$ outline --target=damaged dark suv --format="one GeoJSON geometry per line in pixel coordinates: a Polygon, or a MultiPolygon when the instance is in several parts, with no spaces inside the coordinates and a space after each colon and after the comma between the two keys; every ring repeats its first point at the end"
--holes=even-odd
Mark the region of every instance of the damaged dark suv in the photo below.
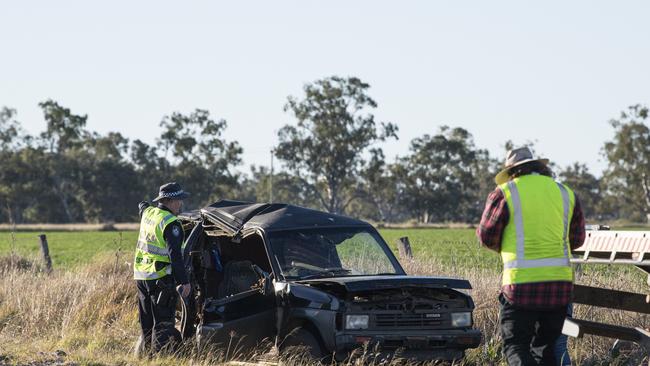
{"type": "Polygon", "coordinates": [[[199,346],[236,344],[243,349],[254,348],[264,340],[274,342],[281,351],[291,346],[306,346],[314,358],[334,357],[338,359],[346,358],[352,350],[367,344],[388,355],[398,352],[401,357],[421,360],[462,358],[466,349],[478,347],[481,339],[481,332],[473,327],[472,313],[475,303],[463,291],[471,288],[469,281],[449,278],[408,276],[378,232],[368,223],[351,218],[285,204],[257,204],[223,200],[202,209],[180,215],[187,238],[183,251],[186,266],[192,279],[194,290],[189,299],[184,299],[178,325],[185,339],[196,337],[199,346]]]}

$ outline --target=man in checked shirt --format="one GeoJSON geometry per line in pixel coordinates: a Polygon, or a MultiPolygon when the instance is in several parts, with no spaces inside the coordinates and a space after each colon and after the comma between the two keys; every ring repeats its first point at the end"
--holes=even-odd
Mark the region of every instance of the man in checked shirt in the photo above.
{"type": "Polygon", "coordinates": [[[504,265],[501,292],[499,296],[500,308],[500,329],[504,344],[504,352],[509,365],[556,365],[554,345],[561,332],[568,305],[571,301],[573,288],[573,272],[569,261],[570,251],[582,245],[585,239],[584,218],[578,199],[568,187],[553,180],[547,159],[535,159],[527,147],[508,151],[504,168],[495,178],[497,188],[489,194],[477,234],[482,245],[501,254],[504,265]]]}

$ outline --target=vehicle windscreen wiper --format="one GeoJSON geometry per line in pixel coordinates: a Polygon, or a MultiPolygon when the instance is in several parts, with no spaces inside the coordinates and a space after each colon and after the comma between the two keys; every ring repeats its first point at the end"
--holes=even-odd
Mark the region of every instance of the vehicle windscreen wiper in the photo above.
{"type": "Polygon", "coordinates": [[[352,271],[348,269],[338,268],[326,268],[316,273],[309,275],[300,277],[301,280],[308,279],[320,278],[329,277],[334,277],[338,275],[342,275],[351,273],[352,271]]]}

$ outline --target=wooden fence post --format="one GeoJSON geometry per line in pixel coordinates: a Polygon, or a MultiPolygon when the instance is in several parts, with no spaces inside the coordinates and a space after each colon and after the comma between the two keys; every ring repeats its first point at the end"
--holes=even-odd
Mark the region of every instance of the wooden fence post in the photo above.
{"type": "Polygon", "coordinates": [[[401,259],[409,259],[409,260],[413,259],[413,255],[410,243],[408,237],[403,237],[399,239],[398,244],[398,252],[401,259]]]}
{"type": "Polygon", "coordinates": [[[47,239],[45,234],[40,234],[39,236],[41,249],[46,266],[47,271],[48,273],[52,271],[52,262],[49,253],[49,249],[47,239]]]}
{"type": "Polygon", "coordinates": [[[121,230],[119,233],[119,241],[118,239],[114,239],[114,243],[116,243],[118,247],[115,253],[114,273],[117,273],[119,268],[119,262],[121,254],[122,248],[122,246],[123,238],[121,230]]]}

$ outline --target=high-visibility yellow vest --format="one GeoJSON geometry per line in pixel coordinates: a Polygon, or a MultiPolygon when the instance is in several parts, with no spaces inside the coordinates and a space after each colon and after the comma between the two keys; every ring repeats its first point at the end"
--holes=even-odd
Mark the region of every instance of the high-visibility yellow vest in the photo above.
{"type": "Polygon", "coordinates": [[[139,280],[153,280],[161,278],[171,273],[171,261],[165,240],[163,234],[166,227],[171,223],[177,220],[176,216],[165,210],[155,207],[150,206],[144,210],[142,216],[138,241],[136,246],[134,264],[134,279],[139,280]],[[163,268],[156,270],[156,263],[162,263],[166,264],[163,268]]]}
{"type": "Polygon", "coordinates": [[[505,228],[502,239],[501,254],[504,267],[503,274],[503,285],[538,282],[559,281],[573,281],[573,273],[569,259],[570,251],[568,234],[575,201],[574,193],[567,187],[549,177],[535,174],[520,177],[499,186],[505,196],[509,213],[509,221],[505,228]]]}

